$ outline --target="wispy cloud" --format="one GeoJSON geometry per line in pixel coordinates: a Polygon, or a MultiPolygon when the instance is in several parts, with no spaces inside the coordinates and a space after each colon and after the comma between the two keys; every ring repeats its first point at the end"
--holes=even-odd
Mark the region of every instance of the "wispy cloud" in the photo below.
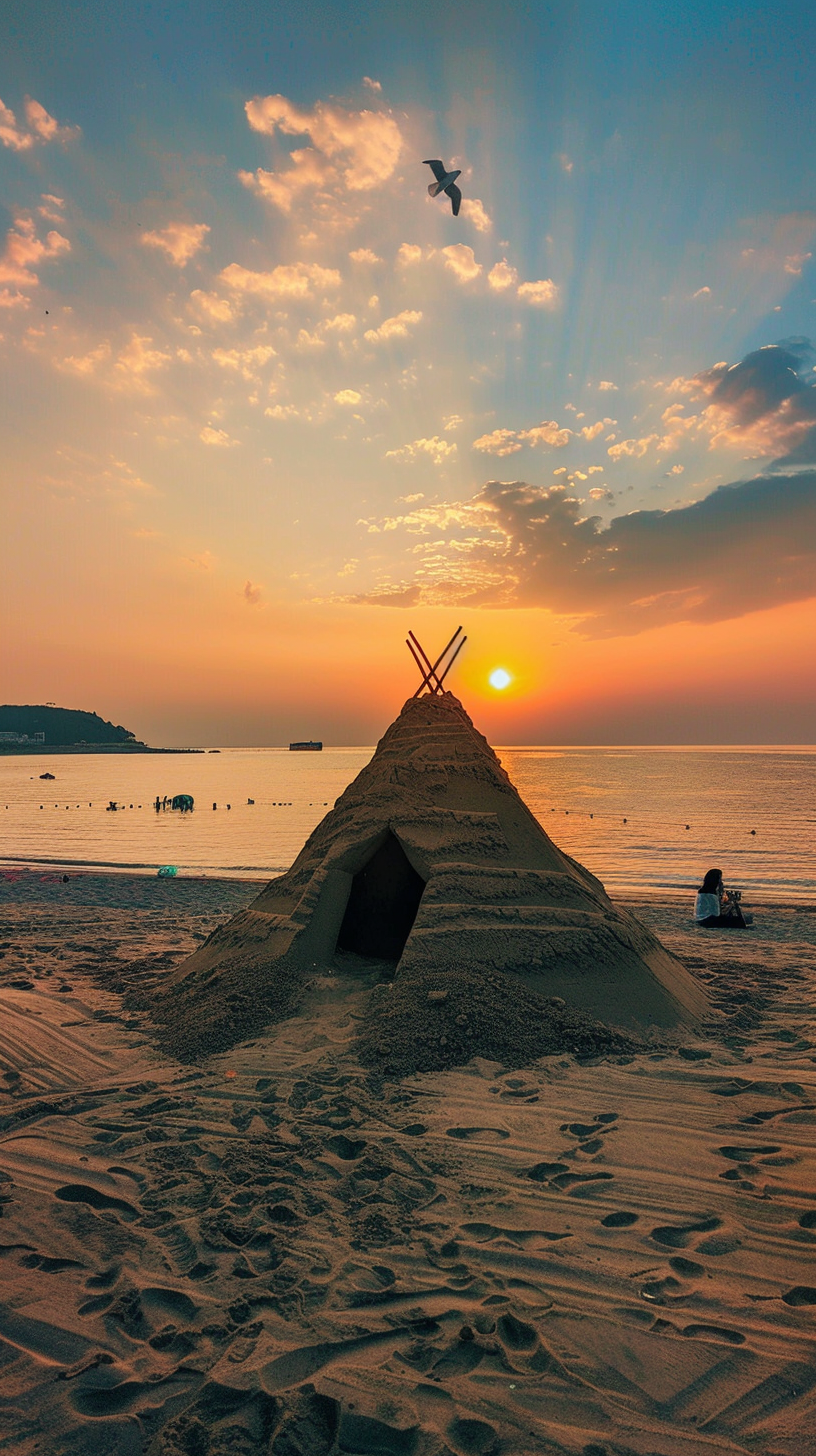
{"type": "Polygon", "coordinates": [[[168,224],[164,229],[145,232],[141,235],[141,241],[146,246],[161,250],[177,266],[182,267],[201,250],[210,231],[210,227],[205,224],[179,222],[168,224]]]}
{"type": "Polygon", "coordinates": [[[413,462],[425,456],[430,457],[433,464],[439,466],[457,455],[457,444],[449,442],[438,436],[434,436],[430,438],[421,438],[399,448],[387,451],[385,458],[406,462],[413,462]]]}
{"type": "Polygon", "coordinates": [[[52,142],[64,144],[80,136],[79,127],[65,126],[58,123],[39,102],[26,96],[23,107],[25,122],[18,122],[15,113],[0,100],[0,141],[5,147],[15,151],[26,151],[34,147],[52,142]]]}
{"type": "Polygon", "coordinates": [[[280,264],[268,272],[253,271],[234,262],[222,270],[220,277],[225,286],[238,295],[253,295],[259,298],[275,301],[286,299],[312,299],[316,293],[338,288],[341,283],[341,275],[336,269],[326,268],[314,263],[299,262],[294,264],[280,264]]]}
{"type": "Polygon", "coordinates": [[[477,198],[463,198],[460,209],[460,215],[470,222],[479,233],[487,233],[492,229],[493,223],[482,201],[477,198]]]}
{"type": "Polygon", "coordinates": [[[38,235],[36,225],[30,216],[23,214],[16,218],[13,226],[7,233],[5,246],[0,259],[0,288],[9,285],[16,290],[16,294],[8,294],[8,301],[24,302],[26,294],[39,285],[39,270],[42,265],[63,256],[71,251],[71,242],[56,230],[49,231],[43,240],[38,235]]]}
{"type": "Polygon", "coordinates": [[[240,444],[237,440],[230,437],[226,430],[207,424],[200,432],[199,438],[205,445],[220,448],[229,448],[240,444]]]}
{"type": "Polygon", "coordinates": [[[537,280],[521,283],[517,290],[518,297],[531,306],[552,309],[556,307],[559,301],[559,291],[552,279],[537,280]]]}
{"type": "Polygon", "coordinates": [[[547,445],[556,448],[562,448],[570,443],[576,433],[551,420],[525,430],[517,431],[505,428],[499,428],[478,438],[473,443],[473,447],[480,452],[502,457],[515,453],[525,446],[547,445]]]}
{"type": "Polygon", "coordinates": [[[273,137],[308,137],[312,146],[295,148],[288,156],[289,165],[279,169],[238,173],[242,182],[285,213],[290,213],[297,201],[317,201],[370,191],[386,182],[394,172],[404,143],[398,122],[384,110],[355,109],[336,103],[319,102],[311,109],[299,107],[281,94],[248,100],[245,109],[249,125],[254,131],[273,137]]]}
{"type": "Polygon", "coordinates": [[[378,328],[366,331],[364,337],[367,342],[374,344],[407,337],[412,329],[423,319],[422,311],[404,310],[399,314],[386,319],[378,328]]]}

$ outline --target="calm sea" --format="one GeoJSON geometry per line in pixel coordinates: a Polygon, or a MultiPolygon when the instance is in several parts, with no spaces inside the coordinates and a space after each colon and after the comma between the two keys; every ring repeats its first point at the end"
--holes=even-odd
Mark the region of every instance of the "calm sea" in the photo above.
{"type": "MultiPolygon", "coordinates": [[[[513,782],[554,841],[598,876],[611,892],[690,888],[712,864],[722,867],[728,885],[743,887],[747,898],[816,903],[816,748],[526,748],[498,750],[513,782]]],[[[153,871],[165,864],[177,865],[179,873],[267,878],[289,867],[310,831],[371,756],[371,748],[340,748],[307,755],[280,749],[232,749],[193,755],[57,755],[0,757],[0,865],[90,866],[153,871]],[[195,796],[194,813],[155,812],[154,797],[185,792],[195,796]],[[127,806],[113,813],[106,808],[110,799],[127,806]],[[52,783],[38,777],[47,770],[56,776],[52,783]]]]}

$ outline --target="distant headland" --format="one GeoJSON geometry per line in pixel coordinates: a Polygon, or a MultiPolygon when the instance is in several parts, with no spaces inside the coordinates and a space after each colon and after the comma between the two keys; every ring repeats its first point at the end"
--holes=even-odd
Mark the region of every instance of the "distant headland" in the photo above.
{"type": "Polygon", "coordinates": [[[154,748],[137,739],[134,733],[120,725],[115,725],[93,712],[63,708],[49,705],[0,705],[0,754],[73,753],[136,753],[199,752],[203,750],[154,748]]]}

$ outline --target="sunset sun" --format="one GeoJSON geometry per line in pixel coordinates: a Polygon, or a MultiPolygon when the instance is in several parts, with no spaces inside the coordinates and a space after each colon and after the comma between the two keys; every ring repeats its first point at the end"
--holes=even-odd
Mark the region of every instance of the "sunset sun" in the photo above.
{"type": "Polygon", "coordinates": [[[504,668],[498,667],[491,672],[489,678],[489,683],[494,689],[503,690],[508,687],[512,680],[511,676],[504,668]]]}

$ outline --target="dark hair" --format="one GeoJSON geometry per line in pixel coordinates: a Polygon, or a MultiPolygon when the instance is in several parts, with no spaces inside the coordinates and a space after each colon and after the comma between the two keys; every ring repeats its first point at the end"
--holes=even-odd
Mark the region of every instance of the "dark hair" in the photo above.
{"type": "Polygon", "coordinates": [[[706,874],[700,889],[700,893],[707,893],[711,894],[717,892],[722,878],[722,871],[718,868],[712,868],[706,874]]]}

